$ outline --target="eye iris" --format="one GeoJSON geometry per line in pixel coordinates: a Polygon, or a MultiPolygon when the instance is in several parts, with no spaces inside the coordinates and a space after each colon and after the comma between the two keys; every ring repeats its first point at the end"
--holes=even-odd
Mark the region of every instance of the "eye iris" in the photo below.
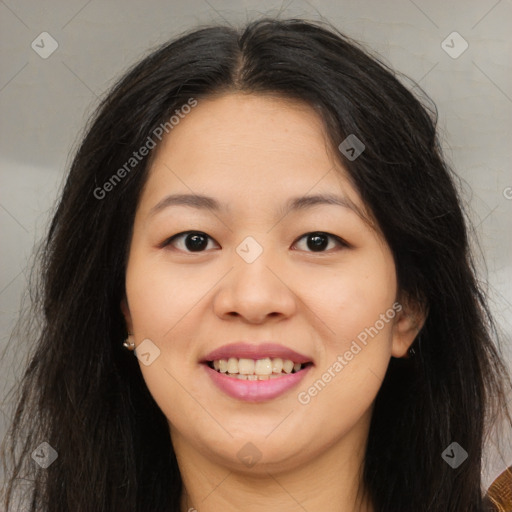
{"type": "Polygon", "coordinates": [[[320,234],[310,234],[308,237],[308,242],[307,244],[309,249],[314,250],[321,250],[325,248],[328,244],[328,238],[326,235],[320,234]]]}
{"type": "Polygon", "coordinates": [[[199,251],[205,248],[207,244],[207,240],[205,236],[201,234],[190,234],[186,236],[185,241],[185,245],[189,251],[199,251]]]}
{"type": "MultiPolygon", "coordinates": [[[[207,237],[202,234],[198,233],[194,233],[186,235],[185,240],[185,245],[187,249],[192,252],[197,252],[203,250],[207,245],[207,237]]],[[[316,233],[308,235],[307,240],[308,240],[307,245],[310,250],[315,251],[320,251],[326,248],[328,244],[328,238],[325,234],[319,233],[316,233]]]]}

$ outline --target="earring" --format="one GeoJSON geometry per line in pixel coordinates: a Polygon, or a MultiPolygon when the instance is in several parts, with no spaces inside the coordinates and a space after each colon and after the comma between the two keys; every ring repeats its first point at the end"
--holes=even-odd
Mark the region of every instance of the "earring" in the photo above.
{"type": "Polygon", "coordinates": [[[133,335],[134,334],[130,333],[128,334],[128,338],[124,341],[123,346],[129,350],[132,351],[135,349],[135,344],[133,339],[133,335]]]}

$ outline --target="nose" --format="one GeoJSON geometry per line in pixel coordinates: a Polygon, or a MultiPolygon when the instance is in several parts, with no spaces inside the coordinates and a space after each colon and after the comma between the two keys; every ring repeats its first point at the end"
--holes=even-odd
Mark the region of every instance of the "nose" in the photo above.
{"type": "Polygon", "coordinates": [[[214,309],[216,314],[223,319],[239,318],[247,323],[262,324],[271,318],[280,319],[288,318],[295,312],[297,305],[297,298],[290,277],[290,273],[285,272],[283,265],[279,265],[274,258],[269,257],[269,250],[265,250],[255,261],[249,263],[235,253],[233,261],[235,266],[220,283],[214,298],[214,309]]]}

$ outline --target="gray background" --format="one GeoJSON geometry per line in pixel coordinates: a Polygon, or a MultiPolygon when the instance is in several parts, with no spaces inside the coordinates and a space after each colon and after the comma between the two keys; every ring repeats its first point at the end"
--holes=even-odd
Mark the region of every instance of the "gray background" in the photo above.
{"type": "MultiPolygon", "coordinates": [[[[4,437],[11,406],[4,398],[4,393],[20,374],[26,350],[10,334],[17,318],[28,275],[27,263],[46,228],[73,151],[80,138],[85,121],[105,91],[128,66],[148,53],[150,48],[197,24],[216,22],[242,23],[263,14],[328,20],[348,35],[363,42],[392,66],[418,82],[439,108],[439,128],[446,156],[463,180],[463,194],[476,228],[475,237],[480,241],[479,263],[482,279],[489,291],[492,308],[504,335],[504,350],[509,366],[511,362],[512,308],[512,177],[510,162],[512,97],[510,24],[512,20],[512,4],[510,0],[453,1],[440,0],[346,1],[290,1],[286,2],[205,0],[170,1],[70,0],[40,2],[20,0],[0,0],[1,73],[0,78],[0,177],[0,252],[0,350],[8,350],[1,368],[0,439],[4,437]],[[31,46],[33,40],[41,46],[39,34],[46,31],[59,43],[56,51],[44,60],[31,46]],[[469,45],[466,51],[454,59],[465,42],[452,36],[445,40],[452,57],[442,48],[442,42],[455,30],[469,45]]],[[[488,481],[512,462],[512,452],[504,462],[489,445],[489,465],[485,474],[488,481]]]]}

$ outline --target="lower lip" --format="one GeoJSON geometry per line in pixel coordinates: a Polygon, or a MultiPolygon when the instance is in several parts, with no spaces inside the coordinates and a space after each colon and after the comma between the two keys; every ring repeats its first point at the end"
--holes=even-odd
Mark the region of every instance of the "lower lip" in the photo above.
{"type": "Polygon", "coordinates": [[[312,365],[308,365],[303,369],[296,373],[288,374],[278,378],[259,381],[260,380],[249,381],[227,376],[211,368],[204,363],[203,365],[213,382],[221,391],[234,398],[248,402],[261,402],[270,400],[279,396],[294,387],[305,377],[312,365]]]}

